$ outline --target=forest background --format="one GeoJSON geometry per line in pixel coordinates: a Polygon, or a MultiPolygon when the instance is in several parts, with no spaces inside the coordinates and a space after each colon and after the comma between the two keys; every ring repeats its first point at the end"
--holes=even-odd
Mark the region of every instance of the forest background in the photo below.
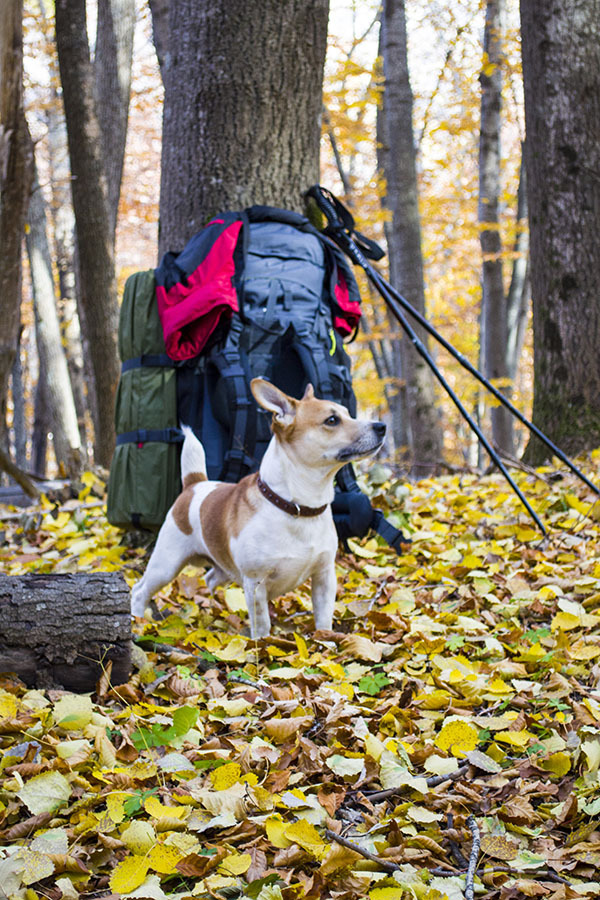
{"type": "MultiPolygon", "coordinates": [[[[495,70],[482,46],[486,5],[468,1],[409,4],[407,32],[428,318],[457,349],[477,365],[484,365],[480,348],[482,284],[479,153],[481,100],[480,74],[495,70]]],[[[335,1],[330,11],[321,148],[321,182],[347,201],[363,232],[385,242],[384,225],[391,219],[382,202],[386,188],[378,154],[378,109],[381,105],[382,79],[379,34],[379,4],[373,0],[351,3],[335,1]]],[[[74,292],[72,233],[74,224],[69,195],[69,168],[53,18],[47,8],[27,0],[24,19],[24,102],[43,196],[63,344],[66,350],[85,456],[93,456],[93,434],[85,387],[85,369],[74,292]]],[[[150,12],[146,4],[137,3],[128,130],[116,233],[116,266],[120,294],[129,273],[156,265],[163,88],[153,41],[150,12]]],[[[524,344],[512,387],[513,402],[529,416],[532,398],[532,328],[523,328],[529,309],[528,286],[523,279],[527,255],[527,222],[517,204],[524,124],[518,6],[511,0],[507,5],[502,42],[502,104],[500,182],[497,228],[506,286],[518,265],[522,273],[519,348],[524,344]]],[[[358,404],[374,414],[389,418],[388,406],[404,406],[395,422],[396,446],[389,444],[397,463],[413,464],[413,475],[425,474],[408,445],[405,385],[393,339],[402,332],[397,323],[390,328],[381,302],[361,280],[365,328],[351,347],[358,404]]],[[[39,375],[39,317],[37,329],[29,267],[25,253],[20,353],[13,369],[8,411],[11,450],[18,467],[37,473],[57,473],[49,443],[46,463],[46,435],[53,433],[39,375]]],[[[475,465],[481,461],[475,438],[442,391],[436,401],[442,409],[443,454],[448,465],[475,465]]],[[[475,382],[452,358],[433,350],[436,361],[469,410],[485,423],[490,408],[475,382]]],[[[517,455],[524,447],[525,435],[518,429],[512,451],[517,455]]],[[[90,8],[89,35],[95,35],[94,11],[90,8]]]]}

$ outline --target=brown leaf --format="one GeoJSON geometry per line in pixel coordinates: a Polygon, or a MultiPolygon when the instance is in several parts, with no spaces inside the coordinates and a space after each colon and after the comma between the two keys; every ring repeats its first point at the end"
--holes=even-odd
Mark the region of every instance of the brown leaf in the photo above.
{"type": "Polygon", "coordinates": [[[336,812],[342,804],[346,795],[347,791],[346,787],[330,784],[328,785],[323,785],[319,790],[317,794],[317,798],[319,802],[332,818],[334,817],[336,812]]]}
{"type": "Polygon", "coordinates": [[[42,814],[30,817],[21,822],[14,825],[10,828],[1,833],[1,837],[8,841],[12,841],[32,835],[37,829],[46,825],[53,817],[55,813],[40,813],[42,814]]]}
{"type": "Polygon", "coordinates": [[[264,731],[275,743],[283,743],[291,737],[302,730],[310,727],[314,720],[312,716],[299,716],[297,717],[275,718],[269,720],[264,723],[264,731]]]}
{"type": "Polygon", "coordinates": [[[267,870],[267,857],[265,852],[256,847],[252,847],[247,851],[250,855],[252,859],[250,867],[245,874],[245,879],[250,883],[264,877],[267,870]]]}
{"type": "Polygon", "coordinates": [[[222,859],[226,857],[229,851],[223,846],[217,848],[215,853],[209,856],[208,855],[190,854],[176,864],[176,870],[186,877],[195,878],[203,878],[211,871],[218,866],[222,859]]]}
{"type": "Polygon", "coordinates": [[[111,688],[111,680],[113,664],[113,660],[109,659],[103,669],[102,674],[97,682],[96,693],[99,699],[104,698],[108,693],[111,688]]]}
{"type": "Polygon", "coordinates": [[[516,825],[529,825],[539,820],[539,817],[532,805],[527,799],[518,796],[510,799],[510,801],[502,806],[499,812],[499,817],[506,821],[516,825]]]}

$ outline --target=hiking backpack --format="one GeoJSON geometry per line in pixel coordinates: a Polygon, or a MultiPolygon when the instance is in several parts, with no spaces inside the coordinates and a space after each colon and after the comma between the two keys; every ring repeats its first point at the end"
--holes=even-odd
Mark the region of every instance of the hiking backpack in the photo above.
{"type": "MultiPolygon", "coordinates": [[[[339,402],[356,415],[356,401],[351,382],[350,363],[342,338],[355,335],[361,313],[358,287],[342,250],[298,213],[257,205],[243,211],[220,214],[190,240],[181,253],[166,253],[156,271],[135,274],[126,283],[120,320],[119,347],[123,363],[116,404],[117,442],[109,479],[108,518],[114,525],[157,528],[181,488],[178,469],[182,422],[192,427],[205,449],[208,479],[236,482],[247,473],[257,470],[270,438],[270,414],[257,406],[248,387],[253,377],[264,377],[292,396],[301,397],[309,381],[318,397],[339,402]]],[[[394,546],[405,540],[359,490],[351,466],[345,466],[337,478],[334,518],[341,539],[375,528],[394,546]]]]}

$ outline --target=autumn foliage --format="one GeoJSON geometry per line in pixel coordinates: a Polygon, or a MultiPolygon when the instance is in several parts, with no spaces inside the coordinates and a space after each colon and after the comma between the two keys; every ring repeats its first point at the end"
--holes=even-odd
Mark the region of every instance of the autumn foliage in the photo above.
{"type": "MultiPolygon", "coordinates": [[[[332,898],[381,900],[462,898],[475,824],[481,839],[475,882],[476,895],[487,898],[596,896],[600,846],[598,786],[600,759],[600,574],[597,506],[572,478],[548,469],[514,475],[551,530],[544,542],[498,477],[448,476],[411,486],[390,481],[382,466],[372,466],[368,483],[375,500],[412,531],[413,547],[400,558],[374,540],[354,544],[338,560],[339,589],[333,632],[312,634],[309,593],[303,588],[277,601],[274,635],[256,644],[243,635],[247,620],[242,590],[232,586],[212,599],[191,568],[158,597],[165,619],[149,622],[136,634],[134,674],[126,684],[114,685],[108,668],[92,696],[32,689],[5,675],[1,685],[0,884],[9,898],[166,897],[332,898]]],[[[137,578],[145,555],[106,523],[101,502],[103,485],[88,473],[77,499],[6,518],[2,556],[7,573],[122,570],[131,583],[137,578]]],[[[598,477],[598,454],[582,463],[591,477],[598,477]]]]}

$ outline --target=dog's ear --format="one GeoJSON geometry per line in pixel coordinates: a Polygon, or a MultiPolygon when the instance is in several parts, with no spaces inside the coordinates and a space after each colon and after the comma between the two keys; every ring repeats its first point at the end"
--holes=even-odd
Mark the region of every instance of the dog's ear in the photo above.
{"type": "Polygon", "coordinates": [[[307,385],[303,396],[302,399],[305,400],[313,399],[315,395],[314,394],[314,389],[311,383],[308,383],[307,385]]]}
{"type": "Polygon", "coordinates": [[[292,424],[295,418],[297,401],[288,396],[274,385],[263,379],[259,378],[255,378],[251,380],[250,384],[253,395],[259,405],[265,409],[271,411],[274,415],[273,423],[286,427],[292,424]]]}

